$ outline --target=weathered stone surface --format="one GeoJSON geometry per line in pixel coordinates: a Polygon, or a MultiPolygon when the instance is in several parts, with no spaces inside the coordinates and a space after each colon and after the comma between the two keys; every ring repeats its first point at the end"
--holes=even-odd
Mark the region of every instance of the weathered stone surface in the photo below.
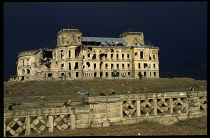
{"type": "Polygon", "coordinates": [[[136,119],[129,119],[125,120],[122,120],[122,124],[132,124],[136,123],[136,119]]]}
{"type": "Polygon", "coordinates": [[[166,125],[171,125],[176,122],[177,122],[177,117],[170,116],[172,117],[159,117],[155,118],[157,117],[153,118],[149,118],[148,120],[154,122],[155,122],[166,125]]]}
{"type": "Polygon", "coordinates": [[[85,106],[83,107],[75,107],[75,114],[89,113],[90,111],[90,110],[89,106],[85,106]]]}

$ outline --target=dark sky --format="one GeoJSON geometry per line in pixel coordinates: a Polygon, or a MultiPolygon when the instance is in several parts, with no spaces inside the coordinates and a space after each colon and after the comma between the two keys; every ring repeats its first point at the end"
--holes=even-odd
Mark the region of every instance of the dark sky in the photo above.
{"type": "Polygon", "coordinates": [[[173,72],[176,77],[192,77],[196,79],[206,79],[207,63],[207,2],[203,1],[197,2],[5,2],[4,5],[4,61],[4,74],[11,73],[16,74],[16,64],[18,53],[22,51],[33,50],[45,47],[50,43],[56,40],[57,32],[69,23],[79,29],[83,34],[83,36],[108,37],[119,37],[120,33],[121,33],[129,28],[135,28],[136,30],[144,33],[145,39],[151,41],[156,46],[160,48],[159,54],[160,70],[160,77],[166,77],[165,72],[173,72]]]}

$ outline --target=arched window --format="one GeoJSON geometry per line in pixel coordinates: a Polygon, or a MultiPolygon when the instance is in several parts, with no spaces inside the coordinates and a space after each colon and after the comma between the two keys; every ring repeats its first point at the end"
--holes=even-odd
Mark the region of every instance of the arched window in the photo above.
{"type": "Polygon", "coordinates": [[[140,54],[140,58],[143,59],[143,51],[141,51],[140,54]]]}

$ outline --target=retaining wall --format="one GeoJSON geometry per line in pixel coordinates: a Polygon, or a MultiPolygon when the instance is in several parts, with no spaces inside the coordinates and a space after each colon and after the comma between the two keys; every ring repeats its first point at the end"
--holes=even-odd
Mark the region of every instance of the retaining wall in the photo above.
{"type": "Polygon", "coordinates": [[[43,133],[47,131],[52,132],[57,129],[58,130],[74,130],[77,128],[102,127],[107,127],[111,125],[118,125],[138,123],[144,120],[155,121],[164,124],[169,125],[179,120],[190,118],[203,116],[207,115],[207,91],[196,91],[192,92],[173,92],[159,93],[137,94],[120,95],[112,96],[106,96],[86,97],[85,100],[86,106],[74,107],[50,108],[37,109],[21,110],[17,110],[4,112],[4,136],[12,136],[29,135],[32,133],[43,133]]]}

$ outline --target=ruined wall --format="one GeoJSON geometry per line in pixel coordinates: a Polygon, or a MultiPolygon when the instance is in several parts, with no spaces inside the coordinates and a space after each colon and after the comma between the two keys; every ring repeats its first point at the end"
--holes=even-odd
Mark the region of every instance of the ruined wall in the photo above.
{"type": "Polygon", "coordinates": [[[52,108],[35,109],[25,110],[17,110],[4,112],[4,136],[13,136],[28,135],[31,133],[43,133],[47,131],[52,132],[57,129],[58,130],[74,130],[77,128],[102,127],[107,127],[111,125],[119,125],[128,124],[139,123],[144,120],[148,120],[157,122],[168,125],[172,124],[179,120],[207,115],[207,91],[197,91],[192,92],[174,92],[160,93],[138,94],[125,95],[107,96],[86,97],[85,100],[86,106],[74,107],[52,108]]]}

